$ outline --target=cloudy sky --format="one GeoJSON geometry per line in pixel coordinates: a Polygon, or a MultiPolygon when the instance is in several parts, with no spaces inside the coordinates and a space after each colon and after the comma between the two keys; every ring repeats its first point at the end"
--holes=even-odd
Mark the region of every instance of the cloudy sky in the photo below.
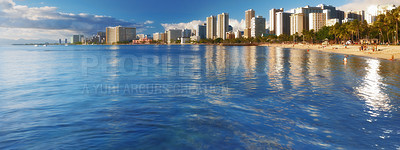
{"type": "Polygon", "coordinates": [[[151,34],[154,32],[162,32],[166,29],[171,28],[192,28],[199,24],[204,22],[206,17],[226,12],[230,14],[230,24],[236,29],[244,29],[244,11],[251,8],[255,10],[257,15],[266,16],[268,21],[269,10],[273,8],[285,8],[286,10],[307,5],[315,6],[319,4],[326,4],[333,5],[344,10],[357,10],[366,9],[370,5],[387,4],[391,3],[399,5],[400,0],[305,0],[301,1],[297,0],[287,0],[283,1],[267,0],[221,0],[217,1],[213,0],[205,0],[196,2],[187,0],[155,0],[151,1],[135,0],[126,1],[122,0],[105,1],[101,0],[70,0],[66,1],[56,0],[0,0],[0,43],[39,41],[43,41],[54,42],[61,38],[68,38],[74,34],[78,34],[91,35],[99,31],[104,31],[106,26],[115,26],[119,25],[123,26],[136,27],[138,33],[151,34]]]}

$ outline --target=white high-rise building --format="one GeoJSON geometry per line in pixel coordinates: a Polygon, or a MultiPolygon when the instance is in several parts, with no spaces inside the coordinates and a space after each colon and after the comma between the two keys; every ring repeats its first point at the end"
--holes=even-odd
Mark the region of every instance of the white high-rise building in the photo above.
{"type": "Polygon", "coordinates": [[[306,23],[305,18],[306,18],[304,14],[302,13],[298,13],[300,14],[292,14],[290,17],[290,35],[292,35],[298,33],[300,35],[302,35],[303,30],[306,30],[306,23]]]}
{"type": "Polygon", "coordinates": [[[255,11],[252,9],[248,9],[250,10],[245,11],[245,28],[244,36],[245,38],[249,38],[253,35],[251,35],[252,31],[252,20],[255,16],[255,11]]]}
{"type": "Polygon", "coordinates": [[[270,34],[276,34],[276,13],[278,12],[282,12],[285,10],[282,8],[278,9],[271,9],[270,12],[270,34]]]}
{"type": "Polygon", "coordinates": [[[371,24],[376,21],[377,16],[382,15],[380,14],[385,14],[390,11],[396,8],[397,7],[393,4],[390,4],[386,5],[373,5],[369,7],[368,7],[367,11],[364,15],[366,20],[368,24],[371,24]]]}
{"type": "Polygon", "coordinates": [[[168,44],[175,43],[178,39],[182,37],[182,29],[168,29],[170,30],[166,31],[167,41],[168,44]]]}
{"type": "Polygon", "coordinates": [[[325,13],[310,13],[309,16],[309,30],[314,30],[314,32],[316,32],[324,26],[326,26],[326,19],[327,21],[326,17],[327,17],[325,13]]]}
{"type": "Polygon", "coordinates": [[[228,32],[229,28],[229,14],[227,13],[221,13],[223,14],[219,14],[217,20],[217,36],[218,38],[222,38],[224,41],[226,38],[226,32],[228,32]]]}
{"type": "Polygon", "coordinates": [[[253,17],[251,20],[251,37],[255,37],[264,36],[262,35],[266,34],[266,19],[261,16],[256,16],[258,17],[253,17]]]}
{"type": "Polygon", "coordinates": [[[291,15],[290,13],[282,12],[277,12],[276,15],[275,34],[278,36],[282,34],[284,34],[289,35],[290,33],[290,15],[291,15]]]}
{"type": "Polygon", "coordinates": [[[209,39],[215,39],[217,34],[217,18],[214,16],[209,16],[211,17],[207,17],[206,20],[207,20],[206,23],[206,38],[209,39]]]}
{"type": "Polygon", "coordinates": [[[153,35],[153,39],[154,41],[158,41],[161,40],[161,34],[157,32],[158,33],[154,33],[153,35]]]}

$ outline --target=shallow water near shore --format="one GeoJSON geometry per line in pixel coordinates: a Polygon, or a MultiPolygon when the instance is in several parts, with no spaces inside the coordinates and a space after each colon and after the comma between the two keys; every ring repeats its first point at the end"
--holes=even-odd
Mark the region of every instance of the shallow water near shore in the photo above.
{"type": "Polygon", "coordinates": [[[343,62],[343,55],[315,51],[257,46],[228,46],[172,45],[136,45],[134,46],[51,46],[45,47],[23,46],[0,46],[0,149],[384,149],[400,149],[400,62],[353,56],[349,58],[347,63],[343,62]]]}

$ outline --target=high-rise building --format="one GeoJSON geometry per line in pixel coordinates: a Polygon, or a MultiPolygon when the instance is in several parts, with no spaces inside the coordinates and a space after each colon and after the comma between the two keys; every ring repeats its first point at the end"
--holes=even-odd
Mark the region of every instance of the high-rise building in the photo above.
{"type": "Polygon", "coordinates": [[[330,5],[327,5],[321,4],[316,7],[319,7],[323,10],[329,10],[329,12],[328,19],[332,19],[334,18],[339,19],[339,21],[343,20],[344,18],[344,12],[339,10],[336,10],[336,7],[334,7],[330,5]]]}
{"type": "Polygon", "coordinates": [[[105,43],[106,41],[106,32],[99,32],[97,33],[98,41],[96,42],[101,43],[105,43]]]}
{"type": "Polygon", "coordinates": [[[217,20],[217,36],[218,38],[222,38],[224,41],[226,38],[226,32],[228,32],[229,24],[229,14],[227,13],[221,13],[223,14],[219,14],[217,20]]]}
{"type": "Polygon", "coordinates": [[[327,19],[326,22],[326,26],[333,26],[337,23],[341,23],[339,21],[339,19],[335,18],[333,19],[327,19]]]}
{"type": "Polygon", "coordinates": [[[160,38],[162,39],[159,39],[163,42],[167,42],[167,34],[165,33],[160,33],[160,38]]]}
{"type": "Polygon", "coordinates": [[[270,34],[276,34],[276,13],[281,12],[282,12],[285,10],[282,8],[278,9],[271,9],[270,12],[270,34]]]}
{"type": "Polygon", "coordinates": [[[326,26],[326,19],[327,21],[326,16],[328,16],[324,13],[310,13],[309,16],[309,30],[314,30],[314,32],[316,32],[324,26],[326,26]]]}
{"type": "Polygon", "coordinates": [[[62,40],[60,38],[59,40],[59,44],[62,44],[62,40]]]}
{"type": "Polygon", "coordinates": [[[84,35],[73,35],[71,38],[71,43],[75,43],[82,42],[82,40],[84,37],[84,35]]]}
{"type": "Polygon", "coordinates": [[[291,13],[283,12],[277,12],[276,15],[275,33],[278,36],[282,34],[290,35],[288,34],[290,34],[290,17],[291,13]]]}
{"type": "Polygon", "coordinates": [[[352,11],[347,11],[346,13],[345,11],[344,18],[345,18],[343,23],[345,22],[349,22],[355,20],[364,21],[365,19],[365,11],[356,11],[358,12],[352,11]]]}
{"type": "Polygon", "coordinates": [[[106,43],[109,44],[114,44],[120,42],[126,42],[131,41],[136,39],[136,28],[126,27],[117,26],[115,27],[107,27],[106,30],[106,43]]]}
{"type": "Polygon", "coordinates": [[[251,21],[251,37],[255,37],[264,36],[266,33],[266,19],[261,16],[256,16],[258,17],[253,17],[251,21]]]}
{"type": "Polygon", "coordinates": [[[245,11],[245,26],[246,24],[245,28],[251,28],[252,26],[252,25],[251,21],[254,16],[255,18],[255,11],[252,9],[248,9],[250,10],[245,11]]]}
{"type": "Polygon", "coordinates": [[[207,20],[206,27],[206,38],[209,39],[215,39],[217,35],[217,18],[214,16],[209,16],[211,17],[207,17],[206,20],[207,20]]]}
{"type": "Polygon", "coordinates": [[[158,41],[161,40],[161,34],[158,32],[153,34],[153,39],[154,41],[158,41]]]}
{"type": "Polygon", "coordinates": [[[302,36],[303,30],[306,30],[306,17],[303,13],[299,13],[297,14],[292,14],[290,17],[290,35],[292,35],[297,33],[302,36]]]}
{"type": "Polygon", "coordinates": [[[184,29],[183,28],[181,37],[184,38],[190,38],[192,34],[191,29],[184,29]]]}
{"type": "Polygon", "coordinates": [[[242,32],[239,30],[238,29],[235,33],[235,38],[241,38],[242,36],[242,32]]]}
{"type": "Polygon", "coordinates": [[[198,27],[196,31],[196,35],[200,37],[200,39],[206,39],[206,32],[207,34],[206,30],[207,32],[206,28],[206,24],[202,24],[204,25],[198,25],[198,27]]]}
{"type": "Polygon", "coordinates": [[[244,31],[243,37],[246,38],[250,38],[251,36],[251,30],[252,32],[251,28],[245,28],[244,31]]]}
{"type": "Polygon", "coordinates": [[[167,42],[168,44],[175,43],[178,39],[182,37],[182,30],[180,29],[170,29],[166,32],[167,36],[166,34],[167,38],[167,42]]]}
{"type": "Polygon", "coordinates": [[[244,32],[245,32],[244,36],[245,38],[249,38],[251,37],[252,29],[252,18],[256,17],[255,16],[255,11],[252,9],[248,9],[250,10],[245,11],[245,27],[244,32]]]}
{"type": "Polygon", "coordinates": [[[67,38],[66,40],[65,38],[65,44],[69,43],[68,42],[67,38]]]}

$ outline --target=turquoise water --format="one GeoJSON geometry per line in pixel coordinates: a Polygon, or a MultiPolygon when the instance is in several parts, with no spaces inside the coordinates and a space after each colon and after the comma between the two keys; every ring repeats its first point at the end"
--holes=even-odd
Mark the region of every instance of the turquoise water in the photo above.
{"type": "Polygon", "coordinates": [[[22,46],[0,46],[0,149],[202,149],[400,149],[400,63],[384,60],[351,56],[345,65],[342,60],[344,55],[294,49],[259,47],[180,46],[138,46],[52,46],[44,47],[22,46]]]}

